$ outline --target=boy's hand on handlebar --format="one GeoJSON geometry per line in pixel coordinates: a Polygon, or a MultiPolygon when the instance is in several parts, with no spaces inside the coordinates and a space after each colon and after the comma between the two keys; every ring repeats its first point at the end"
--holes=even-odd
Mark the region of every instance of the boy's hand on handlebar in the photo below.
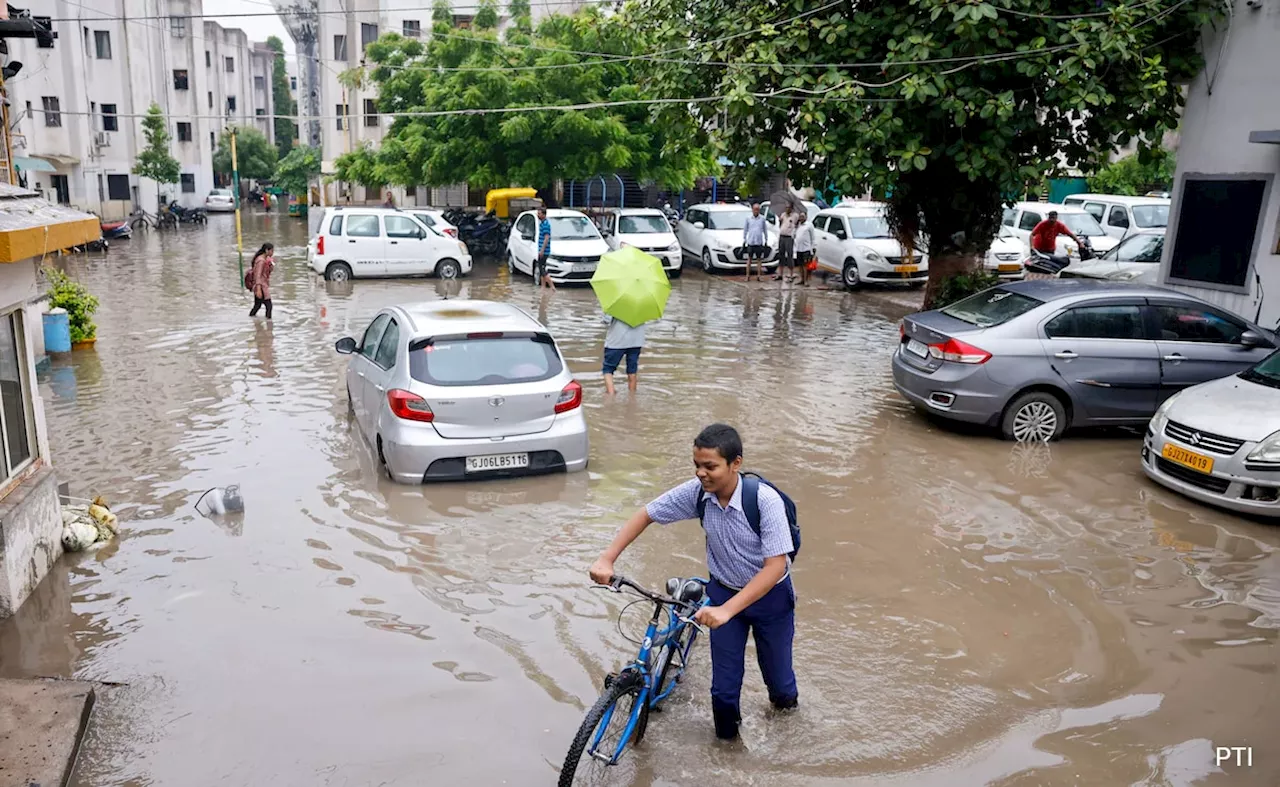
{"type": "Polygon", "coordinates": [[[614,575],[614,563],[603,558],[598,558],[589,569],[589,573],[592,580],[598,584],[603,585],[610,585],[614,575]]]}
{"type": "Polygon", "coordinates": [[[698,623],[711,629],[716,629],[731,620],[733,616],[721,607],[717,606],[703,606],[694,616],[694,620],[698,623]]]}

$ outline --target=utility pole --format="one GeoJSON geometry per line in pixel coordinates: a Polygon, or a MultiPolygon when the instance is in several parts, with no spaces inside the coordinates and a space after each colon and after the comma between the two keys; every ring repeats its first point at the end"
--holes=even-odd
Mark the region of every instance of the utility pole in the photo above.
{"type": "Polygon", "coordinates": [[[236,130],[233,125],[229,130],[230,151],[231,155],[233,196],[235,209],[235,222],[237,249],[239,262],[239,281],[244,282],[244,272],[241,215],[240,184],[238,169],[238,164],[236,140],[236,130]]]}

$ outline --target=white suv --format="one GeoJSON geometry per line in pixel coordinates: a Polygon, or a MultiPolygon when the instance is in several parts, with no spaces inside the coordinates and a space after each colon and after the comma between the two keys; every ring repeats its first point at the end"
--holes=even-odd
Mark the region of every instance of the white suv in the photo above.
{"type": "Polygon", "coordinates": [[[308,245],[308,266],[329,281],[343,281],[356,278],[434,275],[444,279],[452,279],[471,272],[472,258],[465,244],[426,225],[411,213],[394,208],[337,206],[326,208],[317,234],[308,245]]]}
{"type": "Polygon", "coordinates": [[[833,208],[821,211],[812,219],[815,251],[819,269],[839,274],[846,288],[854,289],[865,283],[908,283],[914,286],[922,286],[928,281],[928,262],[923,249],[916,249],[908,256],[891,233],[885,215],[885,207],[882,202],[845,202],[833,208]]]}
{"type": "Polygon", "coordinates": [[[664,213],[658,209],[640,208],[620,208],[607,210],[601,217],[601,228],[604,239],[612,251],[625,246],[631,246],[658,257],[669,277],[678,278],[682,272],[682,257],[681,248],[664,213]]]}
{"type": "MultiPolygon", "coordinates": [[[[752,214],[751,207],[741,204],[705,204],[689,207],[676,227],[676,235],[684,255],[699,260],[704,270],[709,273],[717,269],[728,269],[741,270],[746,267],[747,255],[743,240],[744,228],[747,220],[752,214]]],[[[765,267],[772,270],[777,264],[773,259],[775,248],[768,248],[765,257],[765,267]]]]}

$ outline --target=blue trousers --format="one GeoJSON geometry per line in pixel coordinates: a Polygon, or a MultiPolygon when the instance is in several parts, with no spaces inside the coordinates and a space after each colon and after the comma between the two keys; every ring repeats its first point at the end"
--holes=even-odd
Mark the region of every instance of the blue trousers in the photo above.
{"type": "MultiPolygon", "coordinates": [[[[712,671],[712,707],[717,736],[723,738],[736,737],[740,720],[739,700],[744,676],[745,650],[749,631],[754,634],[759,666],[771,702],[782,709],[797,705],[798,691],[792,662],[795,616],[795,597],[789,576],[727,623],[710,632],[712,671]]],[[[710,604],[722,605],[737,592],[713,579],[707,587],[710,604]]]]}

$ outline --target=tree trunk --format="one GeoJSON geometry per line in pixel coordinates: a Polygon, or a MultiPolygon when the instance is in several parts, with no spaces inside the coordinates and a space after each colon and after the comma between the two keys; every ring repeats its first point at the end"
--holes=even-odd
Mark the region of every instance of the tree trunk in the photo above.
{"type": "Polygon", "coordinates": [[[952,252],[936,257],[929,257],[929,277],[925,292],[923,308],[927,310],[933,308],[941,283],[948,278],[974,271],[978,264],[978,258],[972,253],[952,252]]]}

